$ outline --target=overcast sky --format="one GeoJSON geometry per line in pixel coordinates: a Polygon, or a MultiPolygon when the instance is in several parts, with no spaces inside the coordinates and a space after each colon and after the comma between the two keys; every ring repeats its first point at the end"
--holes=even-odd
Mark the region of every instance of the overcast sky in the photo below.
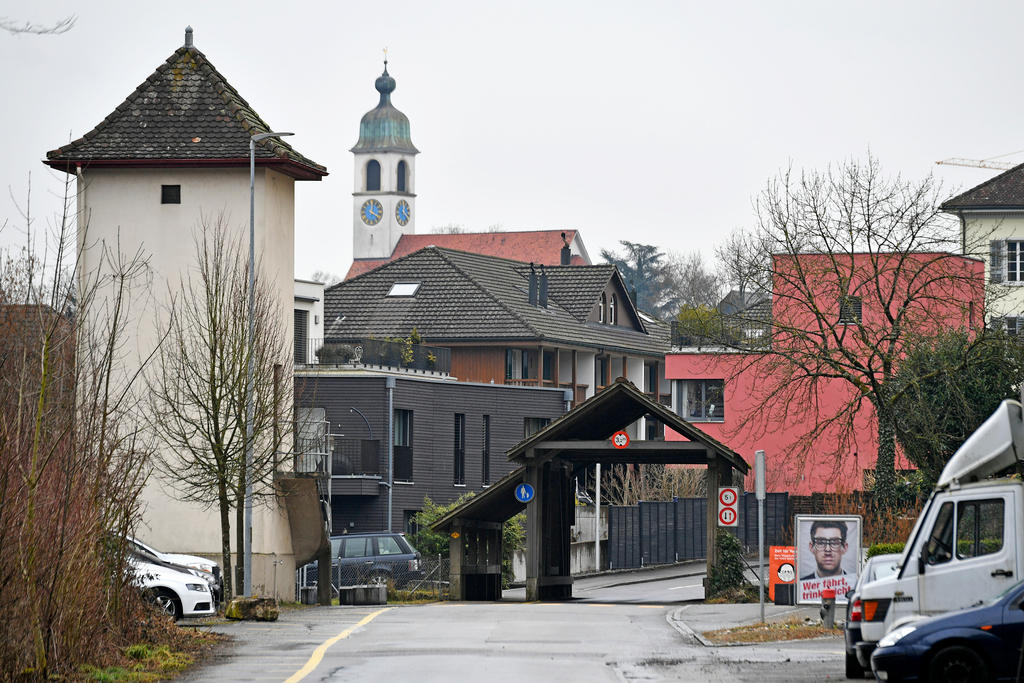
{"type": "Polygon", "coordinates": [[[751,199],[771,176],[787,165],[815,168],[872,151],[887,171],[917,178],[934,171],[952,192],[994,176],[994,171],[934,165],[946,157],[990,158],[1024,149],[1024,137],[1016,130],[1022,108],[1019,38],[1024,2],[662,2],[532,1],[262,2],[155,3],[117,0],[0,2],[0,17],[46,24],[74,13],[78,23],[61,36],[0,35],[3,105],[0,109],[0,216],[14,223],[0,237],[4,245],[16,240],[21,222],[10,194],[23,201],[32,173],[33,211],[39,222],[57,212],[58,177],[40,163],[47,151],[92,129],[183,43],[184,27],[193,25],[196,45],[274,129],[294,131],[293,146],[331,172],[322,182],[296,183],[296,277],[319,269],[344,274],[351,260],[352,154],[361,116],[378,102],[373,86],[386,45],[397,88],[391,101],[408,116],[417,148],[417,232],[454,224],[469,230],[578,228],[592,257],[624,239],[708,255],[733,228],[751,224],[751,199]]]}

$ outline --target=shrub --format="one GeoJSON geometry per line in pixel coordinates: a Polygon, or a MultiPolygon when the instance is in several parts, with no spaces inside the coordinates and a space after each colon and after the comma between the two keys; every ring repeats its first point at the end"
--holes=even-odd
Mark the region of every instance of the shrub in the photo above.
{"type": "Polygon", "coordinates": [[[872,545],[868,548],[866,557],[869,558],[873,557],[877,555],[897,553],[901,553],[905,546],[905,542],[892,542],[888,543],[877,543],[872,545]]]}
{"type": "Polygon", "coordinates": [[[319,362],[323,364],[344,364],[348,363],[355,357],[356,353],[355,349],[351,345],[343,344],[325,344],[316,352],[319,362]]]}
{"type": "Polygon", "coordinates": [[[724,530],[718,530],[715,541],[718,557],[718,564],[712,567],[708,582],[708,598],[714,598],[728,591],[736,591],[748,583],[744,575],[743,548],[736,536],[724,530]]]}

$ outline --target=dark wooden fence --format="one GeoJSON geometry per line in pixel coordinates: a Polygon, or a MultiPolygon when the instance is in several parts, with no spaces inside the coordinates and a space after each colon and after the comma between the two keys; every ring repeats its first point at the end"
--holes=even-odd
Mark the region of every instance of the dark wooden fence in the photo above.
{"type": "MultiPolygon", "coordinates": [[[[608,506],[608,562],[611,569],[638,567],[654,564],[663,564],[706,557],[706,500],[702,498],[688,498],[665,502],[642,502],[635,506],[608,506]]],[[[791,521],[788,493],[768,493],[765,502],[765,546],[778,545],[785,541],[791,521]]],[[[745,493],[741,498],[739,506],[739,526],[730,529],[748,550],[756,550],[758,541],[757,526],[757,502],[754,493],[745,493]]]]}

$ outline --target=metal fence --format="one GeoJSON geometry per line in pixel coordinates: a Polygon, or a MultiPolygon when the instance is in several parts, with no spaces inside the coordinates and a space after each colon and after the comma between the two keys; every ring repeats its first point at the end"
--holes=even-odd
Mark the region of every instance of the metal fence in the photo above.
{"type": "MultiPolygon", "coordinates": [[[[609,567],[614,569],[638,567],[654,564],[663,564],[706,557],[706,513],[707,504],[705,498],[686,498],[668,502],[642,502],[635,506],[610,506],[608,510],[608,555],[609,567]]],[[[785,541],[791,518],[787,493],[768,493],[765,502],[765,545],[779,545],[785,541]]],[[[730,529],[748,550],[756,549],[758,541],[757,524],[757,502],[754,493],[744,493],[739,502],[739,526],[730,529]]]]}
{"type": "MultiPolygon", "coordinates": [[[[390,597],[445,600],[449,599],[450,593],[449,579],[450,575],[450,561],[448,556],[439,555],[430,557],[421,557],[419,562],[420,570],[415,576],[396,576],[387,580],[390,597]]],[[[346,570],[344,584],[340,564],[336,558],[332,563],[331,579],[332,587],[332,600],[337,600],[341,585],[365,585],[379,583],[381,578],[373,569],[355,570],[355,576],[346,570]]],[[[316,588],[318,583],[318,564],[314,562],[305,565],[296,570],[295,589],[295,601],[302,601],[304,589],[316,588]]]]}

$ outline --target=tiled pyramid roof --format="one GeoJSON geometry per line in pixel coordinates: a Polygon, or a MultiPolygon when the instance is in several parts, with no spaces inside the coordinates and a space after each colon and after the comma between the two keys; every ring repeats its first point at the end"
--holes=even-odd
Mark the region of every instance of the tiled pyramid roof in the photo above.
{"type": "Polygon", "coordinates": [[[941,208],[946,211],[978,209],[1024,209],[1024,163],[1000,174],[977,186],[943,203],[941,208]]]}
{"type": "MultiPolygon", "coordinates": [[[[80,138],[47,153],[46,163],[54,168],[70,172],[74,164],[121,166],[127,165],[186,166],[206,165],[219,166],[247,165],[249,161],[249,141],[254,134],[273,131],[196,47],[191,45],[191,31],[186,31],[186,46],[179,48],[120,105],[92,130],[80,138]]],[[[256,165],[269,165],[297,179],[318,180],[327,174],[326,168],[302,155],[281,139],[269,138],[256,144],[256,165]]]]}
{"type": "Polygon", "coordinates": [[[586,316],[597,301],[603,286],[616,274],[613,265],[552,268],[549,277],[549,299],[547,308],[528,303],[528,265],[512,260],[434,247],[429,247],[326,289],[324,313],[328,340],[353,341],[371,337],[407,336],[414,326],[428,345],[458,342],[531,341],[571,345],[662,357],[670,345],[664,330],[648,333],[627,328],[586,322],[586,316]],[[395,282],[416,282],[421,284],[415,296],[391,297],[386,296],[395,282]]]}
{"type": "MultiPolygon", "coordinates": [[[[352,263],[345,279],[349,279],[370,271],[395,259],[405,256],[428,246],[434,246],[487,255],[514,259],[518,261],[555,266],[560,265],[560,255],[563,244],[561,234],[565,232],[566,240],[571,244],[576,236],[577,230],[534,230],[524,231],[448,234],[406,234],[401,236],[390,258],[374,259],[357,259],[352,263]]],[[[581,256],[574,255],[570,263],[574,266],[587,264],[581,256]]]]}

